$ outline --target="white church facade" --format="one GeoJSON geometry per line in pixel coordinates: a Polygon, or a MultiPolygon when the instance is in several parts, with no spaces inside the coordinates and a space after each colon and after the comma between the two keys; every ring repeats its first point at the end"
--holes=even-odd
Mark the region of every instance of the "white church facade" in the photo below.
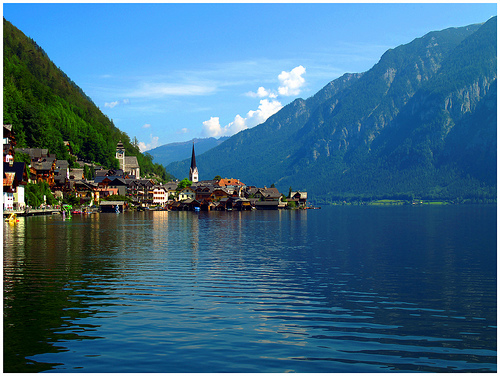
{"type": "Polygon", "coordinates": [[[140,179],[140,168],[136,156],[125,156],[125,148],[122,142],[120,140],[117,145],[116,152],[116,158],[118,159],[120,168],[124,173],[126,175],[133,176],[137,179],[140,179]]]}

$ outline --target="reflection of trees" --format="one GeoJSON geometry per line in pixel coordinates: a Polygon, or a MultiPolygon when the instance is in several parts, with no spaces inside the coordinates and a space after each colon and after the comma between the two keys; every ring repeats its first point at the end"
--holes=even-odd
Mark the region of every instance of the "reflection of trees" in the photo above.
{"type": "Polygon", "coordinates": [[[87,269],[89,255],[99,247],[99,215],[88,218],[80,218],[76,216],[70,221],[62,221],[57,217],[37,217],[21,218],[19,227],[5,230],[4,243],[4,372],[38,372],[51,369],[55,364],[40,363],[35,361],[29,361],[29,357],[39,354],[60,352],[62,348],[57,342],[78,339],[92,339],[97,338],[89,334],[93,328],[86,324],[80,323],[76,320],[94,315],[94,311],[84,302],[90,298],[81,293],[92,283],[91,274],[112,269],[98,261],[92,263],[92,270],[87,269]],[[86,247],[91,243],[94,247],[86,247]]]}
{"type": "MultiPolygon", "coordinates": [[[[471,213],[468,220],[452,215],[455,209],[447,208],[448,215],[426,208],[393,208],[339,207],[324,211],[214,212],[143,212],[116,215],[112,213],[64,221],[44,217],[24,219],[15,228],[4,227],[4,342],[5,370],[31,372],[49,370],[54,364],[27,363],[26,358],[43,361],[45,353],[65,351],[64,341],[96,338],[91,331],[105,330],[88,324],[101,324],[101,314],[106,310],[115,317],[131,310],[116,307],[143,301],[145,306],[175,303],[168,317],[177,325],[177,313],[182,315],[187,307],[193,307],[183,324],[212,331],[213,319],[224,319],[224,335],[244,336],[244,340],[254,341],[256,352],[261,351],[264,341],[279,353],[285,346],[303,358],[318,356],[317,348],[332,349],[343,342],[353,346],[339,355],[339,361],[369,363],[374,355],[387,365],[393,360],[411,358],[411,347],[460,349],[447,355],[429,354],[437,359],[475,363],[492,361],[461,350],[476,349],[479,343],[488,351],[495,346],[495,330],[482,328],[495,323],[495,312],[485,312],[485,307],[495,307],[489,288],[496,264],[488,260],[495,253],[494,226],[474,234],[467,226],[472,221],[478,221],[483,212],[471,213]],[[462,254],[456,252],[460,241],[465,241],[469,250],[462,254]],[[466,313],[467,317],[454,319],[458,313],[466,313]]],[[[227,339],[204,333],[214,341],[227,339]]],[[[107,324],[114,325],[113,318],[107,324]]]]}

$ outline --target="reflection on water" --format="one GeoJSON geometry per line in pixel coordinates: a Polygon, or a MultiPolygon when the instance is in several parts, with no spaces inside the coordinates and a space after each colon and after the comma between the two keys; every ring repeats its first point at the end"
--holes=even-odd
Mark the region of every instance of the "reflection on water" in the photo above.
{"type": "Polygon", "coordinates": [[[77,216],[66,222],[60,216],[22,218],[16,226],[4,225],[4,371],[9,372],[68,371],[99,372],[376,372],[402,371],[447,372],[467,371],[496,372],[496,208],[478,206],[433,208],[393,207],[387,208],[335,207],[314,211],[273,211],[193,213],[189,212],[150,212],[77,216]]]}

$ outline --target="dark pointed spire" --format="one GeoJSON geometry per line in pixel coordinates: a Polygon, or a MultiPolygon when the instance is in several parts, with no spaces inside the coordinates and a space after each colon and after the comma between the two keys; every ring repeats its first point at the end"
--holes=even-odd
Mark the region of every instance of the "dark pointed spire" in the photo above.
{"type": "Polygon", "coordinates": [[[195,153],[194,146],[194,141],[193,144],[192,150],[191,165],[191,170],[195,171],[194,170],[196,167],[195,153]]]}
{"type": "Polygon", "coordinates": [[[194,141],[193,143],[192,156],[191,161],[191,165],[189,173],[189,180],[193,182],[198,182],[198,170],[196,166],[195,154],[194,147],[194,141]]]}

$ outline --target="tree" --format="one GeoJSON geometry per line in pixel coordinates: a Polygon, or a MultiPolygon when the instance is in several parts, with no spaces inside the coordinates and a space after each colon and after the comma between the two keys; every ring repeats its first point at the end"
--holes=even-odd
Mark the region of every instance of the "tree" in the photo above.
{"type": "Polygon", "coordinates": [[[45,202],[50,205],[56,204],[58,202],[53,195],[47,182],[39,182],[36,184],[28,183],[26,187],[26,192],[27,204],[32,207],[37,207],[44,203],[44,195],[45,197],[45,202]]]}
{"type": "Polygon", "coordinates": [[[177,187],[177,191],[179,191],[187,187],[192,185],[192,183],[189,179],[185,178],[181,181],[180,181],[177,187]]]}
{"type": "Polygon", "coordinates": [[[213,179],[214,181],[218,181],[222,179],[223,178],[219,175],[216,175],[213,179]]]}

